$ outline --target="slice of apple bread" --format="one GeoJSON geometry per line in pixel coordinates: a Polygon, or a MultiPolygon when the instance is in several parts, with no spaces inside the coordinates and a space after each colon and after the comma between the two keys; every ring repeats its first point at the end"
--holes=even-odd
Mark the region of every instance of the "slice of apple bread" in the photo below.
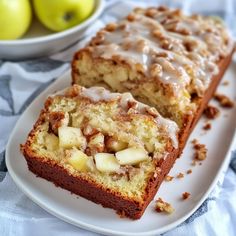
{"type": "Polygon", "coordinates": [[[47,100],[38,120],[29,135],[25,144],[20,147],[26,159],[29,169],[37,175],[47,179],[62,187],[104,206],[115,209],[118,213],[134,219],[140,218],[148,204],[154,196],[160,184],[172,165],[178,154],[178,128],[175,122],[165,119],[153,108],[136,101],[129,93],[111,93],[106,89],[99,87],[85,88],[75,85],[62,92],[51,96],[47,100]]]}

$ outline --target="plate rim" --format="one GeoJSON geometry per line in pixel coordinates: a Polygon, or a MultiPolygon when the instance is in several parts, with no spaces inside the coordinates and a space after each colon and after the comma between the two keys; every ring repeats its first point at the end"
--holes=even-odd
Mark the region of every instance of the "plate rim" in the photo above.
{"type": "Polygon", "coordinates": [[[227,168],[230,161],[231,153],[235,144],[236,146],[236,127],[234,127],[234,133],[231,140],[227,151],[222,163],[218,169],[215,176],[213,180],[206,191],[201,198],[189,212],[177,220],[162,227],[153,230],[142,232],[127,232],[108,229],[85,222],[81,220],[77,221],[70,217],[66,216],[59,212],[53,208],[47,207],[42,199],[29,192],[27,185],[15,173],[10,163],[10,148],[11,144],[14,139],[14,135],[18,129],[18,123],[25,117],[24,115],[33,105],[38,99],[38,97],[50,95],[50,90],[58,83],[66,77],[70,75],[71,70],[69,69],[60,76],[51,84],[36,97],[32,101],[26,109],[21,115],[17,121],[8,139],[6,147],[6,152],[5,159],[8,172],[17,186],[18,186],[21,191],[34,202],[49,213],[62,220],[68,223],[81,228],[97,233],[101,233],[107,235],[116,235],[139,236],[143,236],[156,234],[160,234],[168,231],[174,228],[183,222],[193,214],[202,204],[213,189],[217,182],[219,178],[221,173],[227,168]]]}

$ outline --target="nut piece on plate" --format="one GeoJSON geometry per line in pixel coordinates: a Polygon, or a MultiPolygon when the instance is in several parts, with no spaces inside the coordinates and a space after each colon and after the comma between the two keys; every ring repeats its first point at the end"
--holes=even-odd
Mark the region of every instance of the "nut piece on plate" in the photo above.
{"type": "Polygon", "coordinates": [[[86,140],[81,131],[79,128],[69,127],[59,127],[58,130],[59,142],[59,146],[64,148],[68,148],[77,147],[83,150],[86,146],[86,140]]]}
{"type": "Polygon", "coordinates": [[[191,194],[188,192],[184,192],[182,195],[182,199],[185,200],[189,198],[191,194]]]}
{"type": "Polygon", "coordinates": [[[158,198],[158,200],[156,200],[155,210],[158,212],[165,212],[169,214],[173,213],[174,212],[174,208],[171,206],[172,205],[168,203],[163,201],[162,198],[158,198]]]}
{"type": "Polygon", "coordinates": [[[214,96],[215,100],[217,100],[220,104],[222,107],[231,108],[235,105],[234,104],[233,101],[229,100],[231,99],[229,98],[225,95],[221,94],[215,94],[214,96]]]}
{"type": "Polygon", "coordinates": [[[139,163],[148,159],[148,155],[146,151],[144,149],[140,148],[128,148],[118,152],[115,154],[117,159],[119,163],[119,164],[124,165],[134,165],[139,163]]]}
{"type": "Polygon", "coordinates": [[[45,140],[45,144],[47,148],[47,150],[52,151],[54,151],[58,149],[59,145],[59,140],[57,136],[51,133],[51,134],[46,135],[45,140]]]}
{"type": "Polygon", "coordinates": [[[205,145],[204,144],[196,143],[194,144],[194,148],[196,151],[194,155],[195,159],[196,160],[201,161],[206,159],[207,153],[207,149],[205,145]]]}
{"type": "Polygon", "coordinates": [[[86,154],[79,150],[75,148],[73,148],[73,149],[67,152],[69,156],[68,160],[66,161],[75,169],[81,171],[87,171],[88,167],[87,168],[87,163],[89,159],[89,158],[86,154]]]}
{"type": "Polygon", "coordinates": [[[208,119],[214,119],[219,116],[220,112],[219,109],[211,105],[209,105],[205,108],[204,113],[208,119]]]}
{"type": "Polygon", "coordinates": [[[168,174],[165,178],[165,181],[169,182],[173,180],[174,177],[169,175],[168,174]]]}
{"type": "Polygon", "coordinates": [[[107,153],[98,153],[94,156],[95,158],[96,166],[99,171],[104,172],[117,172],[120,168],[120,166],[117,160],[113,154],[107,153]]]}

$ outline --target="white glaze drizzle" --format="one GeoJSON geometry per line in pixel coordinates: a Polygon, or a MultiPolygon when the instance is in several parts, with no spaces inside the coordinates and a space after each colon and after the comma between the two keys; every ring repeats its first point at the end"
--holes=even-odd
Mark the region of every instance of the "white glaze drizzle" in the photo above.
{"type": "MultiPolygon", "coordinates": [[[[94,46],[93,55],[109,59],[117,56],[126,61],[134,68],[137,64],[143,65],[143,71],[148,77],[150,72],[150,66],[155,63],[162,66],[163,73],[156,77],[163,83],[168,84],[173,87],[174,91],[185,88],[190,84],[200,97],[208,87],[211,81],[212,75],[218,74],[218,68],[216,63],[220,55],[227,55],[232,49],[232,45],[230,39],[228,45],[222,45],[221,38],[213,33],[202,33],[201,28],[203,24],[209,24],[212,28],[214,25],[211,21],[207,21],[200,18],[200,20],[194,20],[186,16],[181,15],[180,20],[176,25],[176,30],[185,29],[189,31],[191,35],[186,35],[176,32],[170,32],[165,25],[161,24],[162,20],[166,20],[171,11],[163,12],[158,12],[153,18],[145,17],[144,12],[138,13],[134,13],[135,21],[124,20],[117,24],[119,26],[114,32],[108,32],[104,31],[104,42],[98,46],[94,46]],[[152,34],[154,30],[159,30],[164,37],[171,45],[172,49],[164,49],[161,45],[161,41],[156,38],[152,34]],[[190,53],[184,45],[187,42],[195,45],[190,53]],[[158,56],[159,53],[167,53],[167,57],[158,56]],[[186,67],[191,70],[191,72],[187,71],[186,67]],[[219,45],[223,46],[218,49],[219,45]]],[[[215,26],[216,29],[220,26],[215,26]]]]}

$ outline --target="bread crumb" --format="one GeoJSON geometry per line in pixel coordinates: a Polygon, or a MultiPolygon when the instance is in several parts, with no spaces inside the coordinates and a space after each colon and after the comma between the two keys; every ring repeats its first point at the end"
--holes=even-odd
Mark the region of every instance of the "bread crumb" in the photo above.
{"type": "Polygon", "coordinates": [[[192,166],[196,166],[196,160],[193,160],[191,164],[192,166]]]}
{"type": "Polygon", "coordinates": [[[174,177],[172,176],[167,175],[165,178],[165,181],[169,182],[173,180],[174,177]]]}
{"type": "Polygon", "coordinates": [[[211,105],[209,105],[205,108],[204,113],[208,119],[214,119],[218,116],[220,112],[219,109],[211,105]]]}
{"type": "Polygon", "coordinates": [[[207,149],[205,145],[203,144],[201,144],[197,142],[194,144],[194,149],[196,150],[194,155],[194,159],[197,160],[205,160],[206,158],[207,153],[207,149]]]}
{"type": "Polygon", "coordinates": [[[184,178],[184,174],[180,172],[177,176],[177,178],[184,178]]]}
{"type": "Polygon", "coordinates": [[[190,142],[195,145],[196,144],[198,143],[198,140],[196,139],[194,139],[190,142]]]}
{"type": "Polygon", "coordinates": [[[184,192],[182,195],[183,200],[185,200],[189,198],[191,194],[187,192],[184,192]]]}
{"type": "Polygon", "coordinates": [[[229,98],[225,95],[221,94],[215,94],[214,96],[215,100],[217,100],[220,104],[222,107],[228,108],[232,108],[234,106],[234,102],[229,98]]]}
{"type": "Polygon", "coordinates": [[[164,212],[170,214],[174,212],[174,208],[171,206],[172,205],[168,203],[163,201],[161,198],[158,198],[158,200],[156,200],[155,210],[158,212],[164,212]]]}
{"type": "Polygon", "coordinates": [[[225,86],[229,85],[229,81],[225,80],[227,81],[223,81],[222,85],[225,86]]]}
{"type": "Polygon", "coordinates": [[[210,130],[211,128],[211,123],[207,122],[203,127],[204,130],[210,130]]]}
{"type": "Polygon", "coordinates": [[[202,146],[198,149],[196,149],[195,155],[195,159],[198,160],[205,160],[206,158],[207,150],[205,146],[206,145],[200,145],[202,146]]]}
{"type": "Polygon", "coordinates": [[[191,174],[192,172],[192,170],[190,169],[189,170],[188,169],[186,173],[188,174],[191,174]]]}

